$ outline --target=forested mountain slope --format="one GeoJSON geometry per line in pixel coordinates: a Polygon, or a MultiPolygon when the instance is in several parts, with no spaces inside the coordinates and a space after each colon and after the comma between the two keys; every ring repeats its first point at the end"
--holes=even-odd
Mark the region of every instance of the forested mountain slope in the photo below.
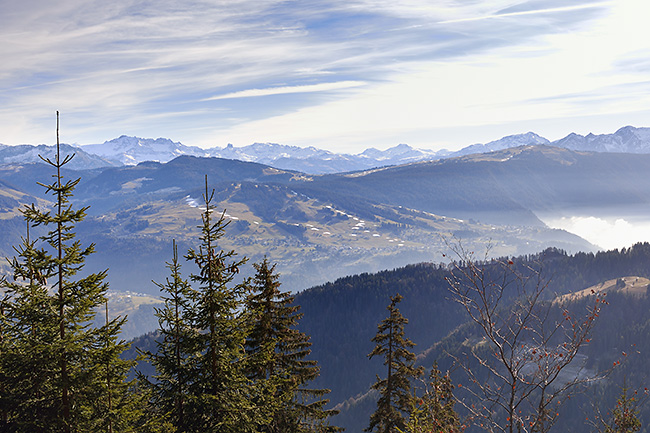
{"type": "MultiPolygon", "coordinates": [[[[428,353],[421,359],[426,367],[436,358],[446,365],[442,350],[456,344],[449,340],[441,346],[439,342],[468,319],[459,306],[450,299],[449,286],[445,279],[449,274],[447,267],[430,264],[420,264],[374,274],[364,274],[345,278],[301,292],[296,298],[296,303],[301,305],[304,315],[299,328],[311,336],[313,358],[319,361],[322,372],[317,385],[332,388],[332,404],[338,404],[365,393],[377,374],[383,374],[382,362],[368,361],[366,356],[372,349],[371,338],[375,335],[377,323],[385,317],[389,297],[399,292],[404,298],[399,309],[409,321],[405,332],[416,344],[415,353],[428,353]]],[[[549,300],[558,294],[575,292],[608,280],[629,276],[650,277],[650,244],[643,243],[628,249],[595,253],[579,253],[572,256],[557,250],[548,250],[538,255],[520,257],[513,260],[516,268],[536,267],[548,283],[547,295],[549,300]]],[[[645,304],[637,301],[628,316],[625,312],[629,302],[618,303],[615,293],[610,298],[611,308],[605,308],[601,319],[602,327],[597,329],[588,350],[612,352],[613,360],[618,354],[611,351],[613,346],[619,349],[631,342],[625,330],[625,341],[618,339],[618,329],[629,329],[633,339],[650,341],[646,323],[650,320],[645,304]]],[[[367,422],[367,413],[363,413],[364,404],[350,406],[340,417],[339,424],[356,428],[347,431],[357,432],[356,427],[367,422]]],[[[634,368],[636,377],[645,377],[650,371],[644,370],[643,355],[634,368]]],[[[599,362],[608,363],[611,359],[606,357],[599,362]]]]}

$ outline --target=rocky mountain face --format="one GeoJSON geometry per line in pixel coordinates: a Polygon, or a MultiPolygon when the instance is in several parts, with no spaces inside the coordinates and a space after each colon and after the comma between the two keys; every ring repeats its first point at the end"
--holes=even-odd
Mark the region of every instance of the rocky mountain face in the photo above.
{"type": "Polygon", "coordinates": [[[592,134],[585,136],[573,133],[564,138],[553,142],[532,132],[507,136],[491,142],[473,144],[457,151],[417,149],[403,143],[385,150],[370,148],[359,154],[341,154],[311,147],[290,146],[272,143],[255,143],[248,146],[238,147],[231,145],[221,148],[202,149],[161,138],[155,140],[124,136],[101,144],[87,145],[82,147],[85,151],[125,165],[133,165],[147,160],[165,162],[181,155],[224,158],[266,164],[277,168],[313,174],[323,174],[364,170],[373,168],[405,164],[421,161],[428,161],[503,150],[526,145],[548,145],[578,151],[643,154],[650,153],[650,128],[638,128],[626,126],[611,134],[596,135],[592,134]]]}
{"type": "Polygon", "coordinates": [[[426,150],[418,150],[404,144],[382,151],[375,149],[369,149],[358,155],[340,154],[312,147],[289,146],[273,143],[256,143],[241,147],[235,147],[230,144],[223,148],[216,147],[207,149],[184,145],[164,138],[146,139],[135,137],[122,136],[101,144],[82,145],[84,150],[123,165],[134,165],[146,161],[167,162],[181,155],[204,157],[213,157],[265,164],[282,169],[299,171],[314,174],[332,173],[361,170],[382,166],[403,164],[428,159],[436,159],[447,154],[426,150]]]}
{"type": "Polygon", "coordinates": [[[183,155],[206,156],[211,156],[200,148],[185,145],[165,138],[147,139],[135,137],[124,136],[99,144],[82,145],[82,149],[87,152],[94,154],[115,162],[119,165],[134,165],[146,161],[166,162],[179,156],[183,155]]]}
{"type": "Polygon", "coordinates": [[[507,136],[497,140],[484,144],[474,144],[466,147],[456,152],[451,153],[448,157],[454,157],[480,153],[484,153],[507,149],[520,146],[529,145],[548,145],[552,143],[545,138],[538,135],[532,132],[527,133],[507,136]]]}

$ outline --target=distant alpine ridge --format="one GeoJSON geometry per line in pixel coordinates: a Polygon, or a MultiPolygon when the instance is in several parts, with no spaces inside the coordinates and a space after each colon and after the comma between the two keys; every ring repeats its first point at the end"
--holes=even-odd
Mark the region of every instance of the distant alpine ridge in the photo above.
{"type": "Polygon", "coordinates": [[[88,153],[93,154],[122,165],[134,165],[146,161],[167,162],[181,155],[204,157],[213,157],[259,163],[286,170],[293,170],[313,174],[322,174],[363,170],[380,166],[396,165],[425,160],[435,160],[445,156],[448,152],[436,152],[429,150],[421,150],[402,144],[386,150],[368,149],[362,153],[355,155],[335,153],[313,147],[290,146],[272,143],[256,143],[242,147],[234,147],[231,143],[224,148],[216,148],[203,149],[162,138],[148,139],[124,136],[100,144],[83,145],[81,149],[88,153]]]}
{"type": "MultiPolygon", "coordinates": [[[[153,139],[124,136],[99,144],[72,146],[66,149],[77,153],[74,169],[92,169],[100,167],[134,165],[147,161],[167,162],[179,156],[185,155],[203,157],[214,157],[259,163],[286,170],[293,170],[311,174],[323,174],[366,170],[372,168],[491,152],[526,145],[549,145],[579,151],[650,154],[650,128],[639,128],[626,126],[611,134],[581,136],[575,133],[553,142],[532,132],[508,136],[483,144],[473,144],[458,151],[417,149],[403,143],[383,151],[371,147],[360,154],[341,154],[311,147],[290,146],[273,143],[256,143],[242,147],[235,147],[230,144],[223,148],[216,147],[207,149],[187,145],[164,138],[153,139]]],[[[0,144],[0,165],[35,162],[41,161],[38,155],[48,155],[53,152],[53,146],[38,145],[5,146],[0,144]]]]}

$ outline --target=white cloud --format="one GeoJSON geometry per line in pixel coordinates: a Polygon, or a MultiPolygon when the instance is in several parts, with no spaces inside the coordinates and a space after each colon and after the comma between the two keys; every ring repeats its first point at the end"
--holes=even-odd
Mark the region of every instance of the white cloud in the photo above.
{"type": "MultiPolygon", "coordinates": [[[[572,32],[552,33],[518,43],[470,53],[466,56],[440,61],[404,62],[393,64],[394,72],[381,82],[366,87],[339,99],[268,118],[247,122],[214,132],[218,142],[230,142],[243,145],[255,140],[254,135],[265,130],[267,140],[297,145],[328,145],[331,150],[338,142],[348,152],[353,145],[359,150],[366,146],[387,147],[401,142],[400,137],[415,137],[408,144],[427,147],[434,143],[437,129],[523,123],[557,119],[564,127],[564,136],[573,130],[563,119],[582,117],[582,124],[573,126],[580,132],[588,118],[619,115],[644,111],[650,106],[650,98],[644,73],[617,68],[616,64],[623,57],[643,55],[645,46],[650,48],[650,31],[640,10],[650,10],[650,4],[629,0],[625,7],[609,2],[547,9],[540,12],[575,12],[579,9],[609,6],[609,14],[602,14],[588,26],[572,32]]],[[[512,20],[537,11],[505,13],[504,19],[512,20]]],[[[595,133],[602,122],[590,122],[595,133]]]]}

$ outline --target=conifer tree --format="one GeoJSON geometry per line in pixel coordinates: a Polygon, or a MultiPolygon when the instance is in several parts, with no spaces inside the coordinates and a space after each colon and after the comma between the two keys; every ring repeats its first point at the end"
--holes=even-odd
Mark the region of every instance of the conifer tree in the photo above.
{"type": "Polygon", "coordinates": [[[97,347],[98,351],[94,374],[99,377],[99,384],[89,396],[89,400],[93,405],[90,415],[92,431],[112,433],[121,432],[135,432],[140,431],[138,421],[144,416],[141,396],[135,391],[136,382],[127,380],[127,376],[136,363],[132,360],[122,359],[121,355],[130,345],[119,338],[121,328],[126,321],[126,317],[110,318],[108,300],[104,302],[105,312],[105,325],[98,329],[97,347]]]}
{"type": "Polygon", "coordinates": [[[270,265],[266,256],[261,263],[253,265],[256,271],[246,305],[252,324],[246,344],[249,359],[247,369],[249,378],[268,389],[276,387],[271,399],[265,406],[273,410],[272,420],[259,431],[271,433],[314,432],[336,431],[340,429],[329,425],[328,418],[337,412],[323,409],[329,400],[322,398],[330,391],[325,389],[310,389],[305,386],[319,375],[319,368],[316,361],[304,359],[311,353],[309,337],[296,328],[302,315],[299,311],[300,306],[294,304],[294,296],[280,290],[279,276],[275,271],[275,265],[270,265]]]}
{"type": "Polygon", "coordinates": [[[190,399],[189,391],[192,379],[196,376],[193,363],[194,359],[193,354],[196,349],[198,332],[194,325],[193,313],[195,294],[188,281],[182,278],[176,242],[172,243],[173,254],[172,261],[167,263],[170,275],[164,284],[154,283],[163,291],[162,299],[165,305],[156,311],[161,336],[157,343],[157,350],[155,354],[147,354],[156,371],[155,381],[148,384],[152,390],[154,405],[159,412],[163,414],[163,419],[179,431],[187,431],[192,422],[190,399]]]}
{"type": "Polygon", "coordinates": [[[59,395],[55,392],[55,379],[49,370],[57,363],[57,357],[50,343],[58,338],[59,332],[53,297],[49,292],[45,279],[49,274],[43,275],[43,259],[46,251],[36,249],[35,242],[29,239],[29,229],[20,246],[14,248],[18,255],[10,261],[14,277],[1,281],[7,297],[4,328],[10,343],[3,346],[2,368],[4,375],[3,409],[5,413],[7,429],[21,431],[46,431],[47,421],[56,414],[57,407],[51,407],[49,400],[53,399],[58,402],[59,395]]]}
{"type": "Polygon", "coordinates": [[[41,184],[54,199],[54,207],[47,212],[33,204],[21,210],[29,227],[42,226],[46,232],[35,241],[30,240],[28,235],[16,249],[18,256],[10,261],[14,278],[2,281],[2,286],[8,296],[5,323],[11,343],[1,365],[6,378],[4,397],[7,419],[15,431],[36,432],[65,432],[92,431],[101,421],[110,417],[108,411],[96,402],[105,398],[106,370],[100,367],[115,362],[124,347],[116,342],[122,321],[116,318],[102,329],[93,328],[91,324],[97,310],[106,300],[106,271],[90,274],[84,277],[75,277],[83,268],[86,257],[94,252],[94,243],[84,248],[75,237],[74,226],[85,218],[87,208],[75,210],[70,202],[74,190],[80,179],[64,181],[61,170],[75,155],[60,157],[58,113],[57,112],[57,151],[55,160],[42,159],[56,170],[51,184],[41,184]]]}
{"type": "Polygon", "coordinates": [[[453,394],[453,386],[450,378],[448,374],[442,375],[435,362],[430,371],[428,382],[425,383],[423,393],[418,397],[412,398],[408,422],[404,433],[426,433],[430,432],[449,433],[459,433],[464,429],[454,408],[455,400],[453,394]]]}
{"type": "Polygon", "coordinates": [[[596,416],[590,419],[591,426],[594,427],[593,431],[600,433],[634,433],[639,431],[643,428],[643,424],[639,418],[640,408],[647,403],[649,396],[648,390],[642,391],[629,389],[625,380],[619,396],[614,407],[604,415],[600,411],[596,404],[596,416]]]}
{"type": "Polygon", "coordinates": [[[383,379],[378,377],[372,388],[379,391],[380,395],[375,412],[371,415],[369,425],[365,431],[371,431],[375,430],[380,433],[395,433],[406,428],[404,413],[408,412],[411,405],[411,380],[418,377],[422,374],[422,369],[414,367],[415,355],[409,350],[415,344],[405,336],[404,327],[408,322],[402,315],[396,305],[403,299],[401,295],[396,294],[387,308],[390,315],[379,324],[377,334],[372,340],[376,345],[368,357],[383,356],[387,371],[387,376],[383,379]]]}
{"type": "Polygon", "coordinates": [[[634,433],[640,430],[642,426],[641,422],[638,417],[638,403],[636,400],[636,392],[631,397],[628,393],[627,387],[623,387],[621,394],[617,401],[616,405],[612,412],[612,417],[611,424],[607,426],[606,433],[634,433]]]}
{"type": "MultiPolygon", "coordinates": [[[[6,396],[7,386],[7,379],[3,364],[3,362],[8,353],[8,347],[10,347],[10,343],[7,330],[6,306],[7,302],[6,295],[3,295],[0,301],[0,431],[9,431],[9,416],[6,396]]],[[[0,284],[5,281],[5,277],[3,275],[0,279],[0,284]]]]}
{"type": "Polygon", "coordinates": [[[257,398],[255,389],[245,374],[244,367],[246,329],[242,311],[245,285],[234,281],[240,267],[246,262],[246,258],[238,259],[235,252],[218,248],[217,242],[223,235],[226,224],[224,212],[215,222],[213,215],[215,209],[212,203],[214,191],[209,192],[206,175],[204,197],[205,209],[203,213],[199,249],[189,249],[185,258],[198,266],[198,272],[190,275],[190,279],[197,284],[193,316],[194,326],[200,331],[196,338],[197,346],[195,363],[197,376],[192,382],[190,393],[194,401],[193,421],[197,431],[242,432],[253,431],[266,421],[264,408],[254,403],[257,398]]]}

